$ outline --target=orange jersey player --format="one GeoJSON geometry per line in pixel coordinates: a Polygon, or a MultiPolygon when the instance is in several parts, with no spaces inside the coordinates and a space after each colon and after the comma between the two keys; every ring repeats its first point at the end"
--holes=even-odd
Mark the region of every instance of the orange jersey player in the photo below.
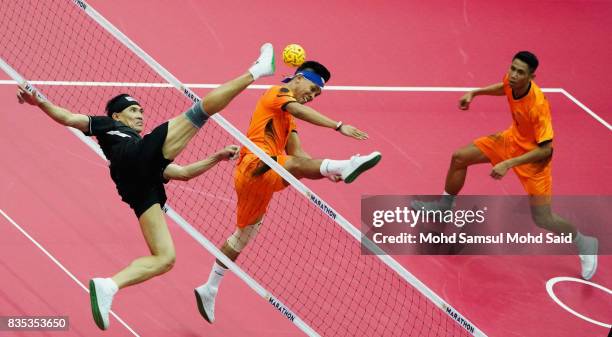
{"type": "Polygon", "coordinates": [[[412,205],[414,209],[434,210],[439,209],[445,210],[453,207],[455,198],[464,185],[468,167],[475,164],[490,163],[494,166],[490,174],[493,179],[502,179],[510,168],[515,172],[529,197],[532,217],[537,226],[557,234],[571,234],[578,249],[582,270],[582,277],[587,280],[593,276],[597,267],[597,250],[598,242],[596,238],[582,235],[573,224],[551,211],[552,178],[551,165],[553,150],[553,130],[549,103],[541,90],[533,80],[539,63],[535,55],[527,51],[521,51],[514,56],[509,70],[502,82],[469,92],[460,99],[459,108],[466,111],[474,97],[481,95],[506,96],[509,103],[513,121],[509,128],[501,132],[476,139],[473,143],[458,150],[452,155],[450,167],[447,174],[444,194],[439,201],[430,202],[414,201],[412,205]]]}
{"type": "MultiPolygon", "coordinates": [[[[323,127],[335,130],[345,136],[360,140],[368,139],[366,133],[354,127],[331,119],[305,105],[319,95],[325,84],[330,79],[330,73],[323,65],[314,61],[307,61],[297,69],[295,75],[284,80],[285,85],[272,87],[259,99],[247,133],[249,139],[293,175],[297,178],[320,179],[326,177],[333,181],[343,181],[349,184],[362,173],[376,165],[382,157],[378,151],[365,156],[354,156],[347,160],[313,159],[302,149],[297,130],[295,118],[323,127]]],[[[243,148],[234,173],[235,189],[238,197],[236,230],[221,247],[221,251],[234,262],[248,242],[253,239],[261,226],[266,209],[274,193],[285,188],[288,184],[277,172],[273,170],[248,149],[243,148]]],[[[194,290],[200,314],[210,323],[214,323],[214,303],[220,282],[227,268],[218,260],[214,263],[208,281],[194,290]]]]}

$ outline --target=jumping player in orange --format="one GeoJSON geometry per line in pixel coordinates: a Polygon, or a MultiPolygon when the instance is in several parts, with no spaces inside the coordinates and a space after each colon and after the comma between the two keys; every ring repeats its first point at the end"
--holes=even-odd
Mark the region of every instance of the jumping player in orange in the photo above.
{"type": "MultiPolygon", "coordinates": [[[[367,134],[354,127],[331,119],[305,105],[319,95],[325,83],[329,81],[330,73],[323,65],[314,61],[307,61],[297,69],[295,75],[284,80],[286,85],[272,87],[259,99],[247,133],[248,138],[297,178],[319,179],[326,177],[335,182],[342,180],[346,183],[350,183],[362,173],[376,165],[382,157],[378,151],[365,156],[354,156],[347,160],[313,159],[301,148],[294,117],[319,126],[333,129],[345,136],[360,140],[368,139],[367,134]]],[[[237,229],[221,247],[221,251],[233,262],[260,228],[267,207],[274,193],[283,189],[288,185],[279,174],[272,170],[254,154],[243,147],[234,173],[237,196],[237,229]]],[[[214,304],[219,285],[227,268],[218,260],[214,263],[208,281],[194,290],[200,314],[210,323],[214,323],[214,304]]]]}
{"type": "Polygon", "coordinates": [[[493,167],[490,176],[495,179],[502,179],[510,168],[515,172],[530,198],[532,219],[538,227],[560,234],[571,234],[578,248],[582,271],[582,277],[587,280],[593,276],[597,267],[597,238],[582,235],[574,225],[551,211],[552,178],[551,171],[551,163],[553,151],[553,130],[549,103],[540,89],[533,80],[539,63],[535,55],[527,51],[521,51],[514,56],[509,70],[502,82],[469,92],[459,100],[459,109],[467,110],[472,100],[478,95],[506,96],[509,104],[513,120],[509,128],[499,133],[479,138],[469,145],[454,152],[446,178],[445,191],[440,201],[428,202],[416,201],[411,205],[415,209],[434,210],[438,209],[445,210],[453,207],[455,197],[463,187],[469,166],[482,163],[491,163],[493,167]]]}

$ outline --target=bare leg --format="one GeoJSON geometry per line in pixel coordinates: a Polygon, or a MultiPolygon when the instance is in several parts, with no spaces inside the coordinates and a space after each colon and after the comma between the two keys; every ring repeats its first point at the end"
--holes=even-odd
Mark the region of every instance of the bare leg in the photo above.
{"type": "MultiPolygon", "coordinates": [[[[241,92],[245,89],[253,82],[253,76],[248,72],[223,84],[219,87],[208,93],[201,102],[204,112],[211,116],[224,108],[241,92]]],[[[171,119],[168,125],[168,132],[162,149],[164,157],[167,159],[172,160],[178,156],[197,132],[199,129],[193,125],[185,115],[186,114],[182,114],[171,119]]]]}
{"type": "MultiPolygon", "coordinates": [[[[242,234],[238,240],[242,240],[239,243],[241,247],[240,251],[236,251],[228,242],[230,239],[226,240],[220,249],[231,261],[236,261],[236,260],[240,254],[240,252],[254,237],[259,229],[251,226],[260,226],[263,218],[263,214],[262,216],[256,219],[252,224],[248,225],[242,229],[242,234]]],[[[222,267],[226,269],[228,267],[217,258],[216,263],[222,267]]]]}
{"type": "Polygon", "coordinates": [[[288,171],[294,176],[298,179],[306,178],[309,179],[320,179],[324,177],[320,171],[321,164],[323,160],[319,159],[312,159],[301,157],[289,157],[285,163],[284,168],[288,171]]]}
{"type": "MultiPolygon", "coordinates": [[[[236,260],[240,254],[240,252],[238,252],[231,248],[226,241],[222,246],[220,249],[222,253],[226,256],[232,261],[236,261],[236,260]]],[[[229,268],[218,259],[216,259],[216,263],[222,267],[226,269],[228,269],[229,268]]]]}
{"type": "MultiPolygon", "coordinates": [[[[533,205],[532,203],[531,210],[532,218],[535,223],[539,227],[557,234],[571,234],[575,238],[577,231],[575,226],[563,218],[556,214],[551,211],[551,204],[543,204],[533,205]]],[[[531,200],[538,197],[530,197],[531,200]]]]}
{"type": "Polygon", "coordinates": [[[447,175],[445,185],[445,191],[452,195],[457,195],[463,187],[467,173],[467,168],[472,165],[476,164],[489,162],[489,159],[484,155],[480,149],[473,144],[471,144],[458,150],[453,153],[450,166],[447,175]]]}
{"type": "Polygon", "coordinates": [[[175,259],[175,251],[172,239],[166,223],[164,214],[159,204],[155,204],[140,216],[139,220],[143,234],[150,250],[152,255],[139,258],[135,260],[127,267],[112,277],[113,280],[120,289],[132,285],[140,283],[170,270],[173,266],[175,259]]]}
{"type": "Polygon", "coordinates": [[[247,72],[242,75],[225,83],[207,94],[202,101],[204,111],[210,116],[222,110],[240,93],[247,88],[250,84],[254,82],[253,76],[248,72],[247,72]]]}
{"type": "MultiPolygon", "coordinates": [[[[207,282],[194,290],[199,311],[203,318],[210,323],[214,323],[214,314],[215,298],[218,292],[219,287],[227,268],[218,258],[213,265],[207,282]]],[[[240,254],[240,252],[257,233],[263,216],[258,219],[253,224],[237,230],[222,246],[221,250],[230,260],[235,261],[240,254]]]]}

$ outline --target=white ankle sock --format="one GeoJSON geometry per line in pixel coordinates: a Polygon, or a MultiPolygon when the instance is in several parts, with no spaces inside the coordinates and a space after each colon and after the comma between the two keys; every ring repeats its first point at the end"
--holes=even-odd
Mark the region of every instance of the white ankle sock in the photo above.
{"type": "Polygon", "coordinates": [[[248,69],[249,73],[252,75],[254,80],[256,80],[260,78],[261,76],[261,72],[260,72],[258,67],[252,66],[252,67],[248,69]]]}
{"type": "Polygon", "coordinates": [[[271,44],[268,43],[263,45],[261,49],[260,48],[261,53],[256,62],[256,63],[251,66],[248,70],[251,75],[252,75],[254,80],[256,80],[263,76],[268,76],[274,73],[274,67],[269,64],[270,61],[273,61],[273,48],[271,44]]]}
{"type": "Polygon", "coordinates": [[[338,160],[324,159],[320,167],[320,173],[324,176],[326,177],[335,175],[339,175],[341,174],[343,169],[348,165],[350,161],[348,160],[338,160]]]}
{"type": "Polygon", "coordinates": [[[228,269],[224,268],[215,262],[213,265],[211,272],[209,275],[209,278],[206,284],[208,286],[212,289],[217,290],[222,279],[224,275],[227,270],[228,269]]]}

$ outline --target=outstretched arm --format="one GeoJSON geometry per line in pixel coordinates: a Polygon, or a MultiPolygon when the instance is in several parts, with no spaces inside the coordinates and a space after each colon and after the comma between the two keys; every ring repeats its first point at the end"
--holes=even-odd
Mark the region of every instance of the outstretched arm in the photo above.
{"type": "Polygon", "coordinates": [[[30,93],[21,86],[19,86],[17,93],[17,97],[20,104],[27,103],[31,105],[37,106],[50,117],[55,121],[63,125],[73,127],[87,133],[89,127],[89,117],[85,115],[73,113],[61,107],[55,105],[48,101],[42,101],[36,93],[36,91],[30,93]]]}
{"type": "Polygon", "coordinates": [[[308,122],[315,125],[335,129],[340,125],[338,131],[344,135],[350,137],[361,140],[368,139],[368,134],[350,125],[346,125],[339,122],[334,121],[326,116],[309,107],[296,102],[287,103],[286,110],[287,111],[297,118],[308,122]]]}
{"type": "Polygon", "coordinates": [[[499,83],[493,84],[489,86],[477,89],[469,92],[462,96],[459,102],[459,108],[463,110],[469,109],[469,106],[474,97],[482,95],[500,96],[504,96],[503,81],[499,83]]]}
{"type": "Polygon", "coordinates": [[[169,164],[164,171],[163,175],[165,179],[187,181],[196,177],[202,174],[214,166],[221,161],[225,161],[231,159],[233,159],[238,155],[239,147],[235,145],[230,145],[203,160],[199,161],[183,166],[176,164],[169,164]]]}

